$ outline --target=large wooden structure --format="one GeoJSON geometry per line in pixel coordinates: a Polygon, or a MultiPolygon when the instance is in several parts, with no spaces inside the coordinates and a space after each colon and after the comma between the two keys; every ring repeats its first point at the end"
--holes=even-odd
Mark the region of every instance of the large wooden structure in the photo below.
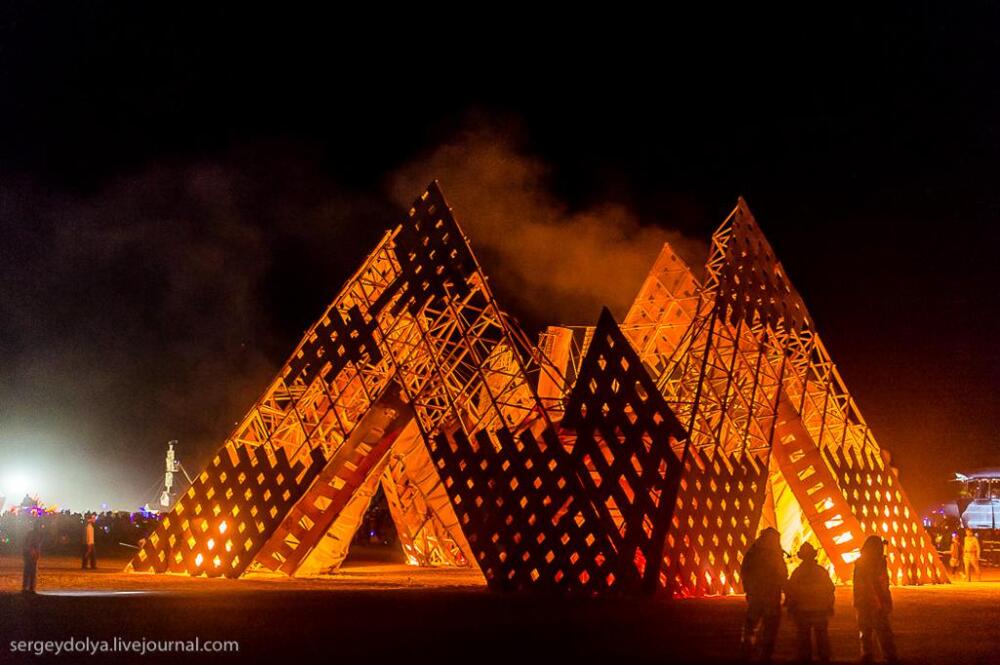
{"type": "MultiPolygon", "coordinates": [[[[786,551],[795,551],[802,542],[811,541],[839,580],[850,580],[852,564],[866,535],[878,535],[885,538],[893,580],[904,585],[947,581],[943,567],[884,452],[877,443],[820,338],[804,304],[742,198],[713,236],[703,284],[667,244],[643,285],[622,326],[665,399],[691,433],[690,453],[664,562],[664,584],[680,594],[730,593],[739,590],[738,565],[751,537],[765,524],[779,528],[786,551]]],[[[570,377],[592,335],[589,329],[549,328],[541,344],[570,377]]]]}
{"type": "Polygon", "coordinates": [[[836,575],[845,580],[863,537],[874,532],[887,538],[895,582],[943,582],[943,570],[901,487],[819,339],[807,311],[742,200],[714,236],[704,283],[666,246],[621,326],[605,311],[594,329],[550,328],[536,349],[499,308],[476,259],[436,184],[430,185],[398,228],[386,234],[298,346],[285,366],[130,563],[134,571],[237,577],[258,572],[313,576],[338,568],[378,485],[382,484],[408,562],[418,565],[477,565],[495,590],[548,589],[582,593],[648,593],[663,586],[679,596],[738,592],[741,555],[764,523],[779,526],[789,547],[807,539],[820,546],[836,575]]]}

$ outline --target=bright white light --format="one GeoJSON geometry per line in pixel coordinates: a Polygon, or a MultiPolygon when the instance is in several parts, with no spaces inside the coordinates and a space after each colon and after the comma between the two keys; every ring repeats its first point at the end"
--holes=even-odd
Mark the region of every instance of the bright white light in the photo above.
{"type": "Polygon", "coordinates": [[[26,494],[31,494],[38,491],[35,485],[34,479],[25,472],[18,470],[5,475],[2,485],[0,485],[0,495],[5,495],[9,503],[19,503],[26,494]]]}

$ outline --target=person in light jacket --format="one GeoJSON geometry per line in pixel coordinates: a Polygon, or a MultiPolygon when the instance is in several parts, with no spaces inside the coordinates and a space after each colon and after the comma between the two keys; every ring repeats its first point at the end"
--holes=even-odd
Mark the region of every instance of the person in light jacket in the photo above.
{"type": "Polygon", "coordinates": [[[981,555],[981,547],[978,539],[971,528],[966,528],[965,533],[963,552],[963,560],[966,579],[971,582],[973,570],[976,573],[977,581],[981,581],[981,572],[979,560],[981,555]]]}
{"type": "Polygon", "coordinates": [[[93,515],[89,515],[86,520],[83,535],[83,552],[81,568],[86,569],[88,565],[92,569],[96,569],[95,534],[95,527],[96,517],[93,515]]]}

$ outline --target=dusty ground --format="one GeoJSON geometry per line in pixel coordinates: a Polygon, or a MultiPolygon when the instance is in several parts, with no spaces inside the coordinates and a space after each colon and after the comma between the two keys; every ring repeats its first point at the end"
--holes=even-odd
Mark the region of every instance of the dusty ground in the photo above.
{"type": "MultiPolygon", "coordinates": [[[[438,571],[353,561],[335,578],[322,580],[210,580],[171,576],[130,575],[119,572],[125,561],[103,561],[101,570],[81,573],[76,559],[60,558],[43,561],[38,598],[23,598],[20,593],[20,561],[7,557],[0,560],[0,662],[39,662],[39,656],[11,654],[11,640],[121,639],[128,640],[238,640],[240,655],[98,656],[61,655],[42,658],[59,662],[286,662],[299,657],[306,662],[427,662],[581,663],[586,662],[734,662],[743,608],[742,598],[671,601],[664,599],[588,600],[493,594],[486,591],[479,575],[461,571],[438,571]]],[[[905,663],[1000,663],[1000,573],[991,572],[983,583],[896,589],[894,624],[905,663]]],[[[849,589],[838,589],[837,613],[830,627],[837,662],[854,662],[858,656],[849,589]]],[[[778,661],[791,661],[793,630],[786,620],[779,639],[778,661]]]]}

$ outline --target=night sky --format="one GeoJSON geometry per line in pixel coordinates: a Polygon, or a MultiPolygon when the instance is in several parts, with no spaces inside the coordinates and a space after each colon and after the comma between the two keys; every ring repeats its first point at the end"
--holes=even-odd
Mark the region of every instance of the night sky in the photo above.
{"type": "Polygon", "coordinates": [[[622,315],[664,239],[699,264],[711,232],[744,195],[795,284],[881,445],[889,449],[918,507],[946,492],[950,472],[999,464],[997,263],[1000,157],[999,18],[989,12],[936,14],[917,8],[898,15],[864,16],[543,17],[506,8],[451,16],[467,23],[446,25],[433,7],[388,26],[388,16],[246,15],[243,10],[115,9],[104,3],[12,3],[0,12],[0,496],[27,479],[43,500],[75,508],[132,508],[155,498],[166,440],[179,439],[179,456],[192,473],[208,460],[357,264],[429,181],[438,178],[504,303],[531,333],[546,323],[592,324],[605,302],[622,315]]]}

